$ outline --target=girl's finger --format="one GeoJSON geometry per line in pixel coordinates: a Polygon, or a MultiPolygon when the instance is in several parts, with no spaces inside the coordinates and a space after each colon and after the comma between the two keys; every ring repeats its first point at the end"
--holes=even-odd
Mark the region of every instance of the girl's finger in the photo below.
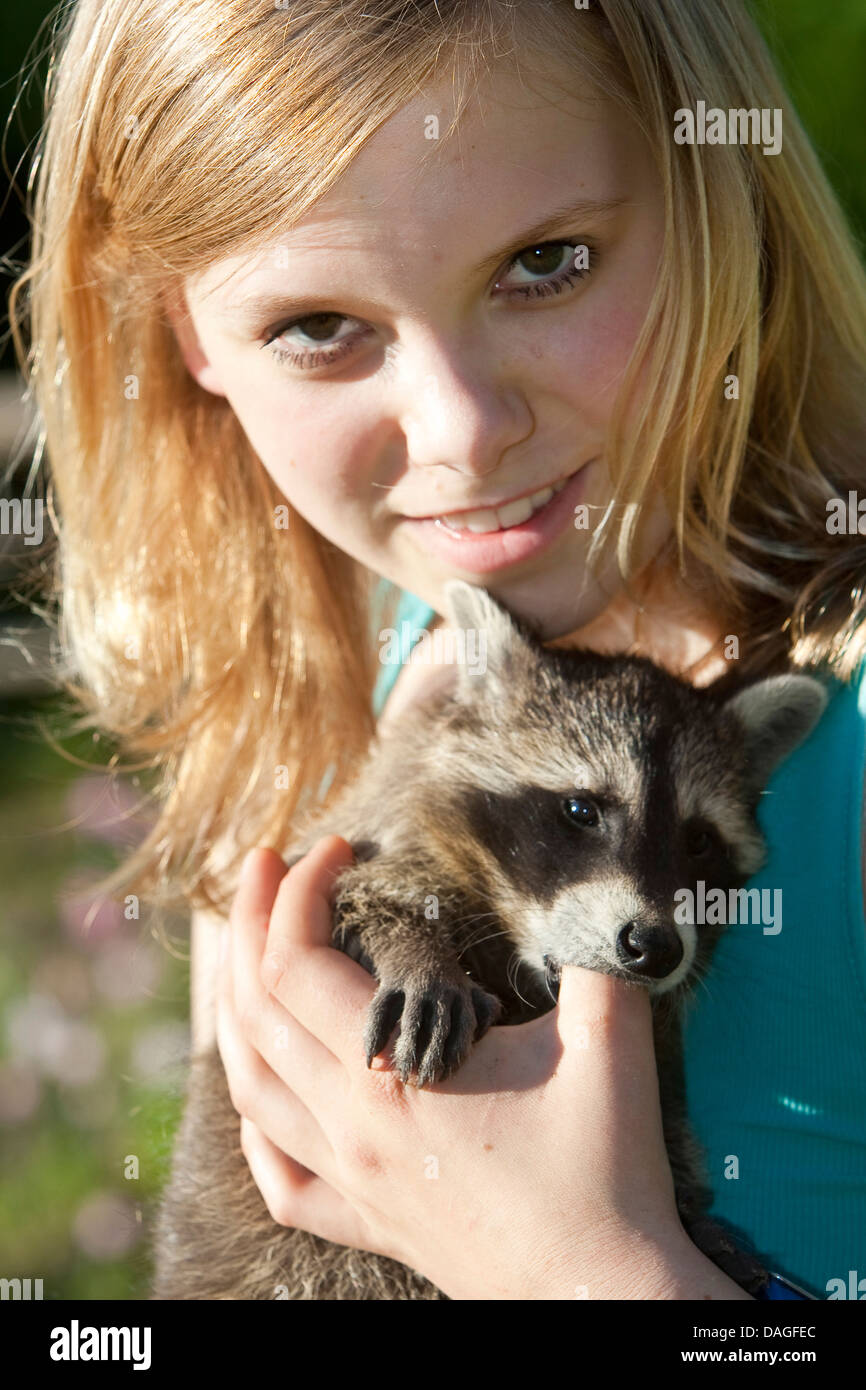
{"type": "Polygon", "coordinates": [[[657,1076],[653,1037],[652,1012],[648,993],[645,988],[603,973],[567,965],[562,971],[557,1010],[557,1027],[565,1052],[565,1061],[585,1069],[587,1050],[592,1049],[623,1076],[628,1072],[655,1081],[657,1076]]]}
{"type": "MultiPolygon", "coordinates": [[[[239,913],[231,930],[229,967],[224,973],[223,984],[225,1007],[229,1009],[240,1034],[286,1084],[296,1090],[295,1079],[301,1077],[310,1085],[312,1095],[320,1095],[332,1068],[341,1071],[334,1056],[323,1042],[313,1037],[262,983],[260,974],[266,939],[254,910],[244,914],[239,913]]],[[[336,1076],[332,1084],[340,1084],[336,1076]]]]}
{"type": "MultiPolygon", "coordinates": [[[[270,851],[252,851],[244,862],[242,874],[249,873],[246,896],[240,899],[240,906],[230,927],[230,958],[222,982],[228,998],[233,1000],[232,1010],[240,1031],[249,1043],[272,1065],[275,1053],[293,1053],[291,1042],[302,1028],[272,994],[267,991],[261,979],[261,966],[268,934],[262,930],[261,912],[274,885],[278,886],[285,873],[277,877],[275,862],[268,862],[268,856],[282,864],[270,851]]],[[[268,903],[265,921],[266,927],[272,904],[268,903]]],[[[304,1058],[309,1062],[310,1053],[307,1047],[304,1058]]]]}
{"type": "Polygon", "coordinates": [[[266,929],[275,898],[281,881],[288,871],[283,859],[272,849],[258,847],[248,852],[243,861],[237,888],[230,912],[229,920],[232,926],[241,921],[254,921],[262,928],[266,929]]]}
{"type": "Polygon", "coordinates": [[[362,1040],[366,1013],[376,988],[368,973],[330,945],[333,933],[331,900],[335,872],[351,862],[351,851],[346,842],[335,836],[319,842],[281,881],[271,916],[267,947],[260,970],[264,985],[313,1037],[321,1041],[352,1071],[366,1071],[362,1040]]]}
{"type": "Polygon", "coordinates": [[[250,1120],[241,1119],[241,1148],[271,1216],[280,1225],[304,1230],[339,1245],[369,1250],[369,1232],[350,1203],[325,1181],[284,1153],[250,1120]]]}
{"type": "Polygon", "coordinates": [[[605,1133],[611,1156],[621,1155],[632,1145],[644,1155],[646,1180],[665,1183],[672,1203],[674,1190],[665,1148],[650,999],[646,988],[613,977],[575,967],[566,967],[562,973],[558,1026],[563,1048],[562,1065],[571,1068],[584,1102],[595,1116],[600,1133],[605,1133]]]}
{"type": "Polygon", "coordinates": [[[332,1148],[326,1134],[303,1102],[248,1043],[239,1031],[231,1010],[221,1003],[217,1016],[217,1041],[233,1105],[240,1115],[256,1124],[283,1152],[311,1171],[325,1178],[333,1176],[336,1167],[332,1148]]]}
{"type": "MultiPolygon", "coordinates": [[[[229,992],[226,1004],[236,1030],[250,1048],[261,1057],[273,1073],[297,1094],[303,1099],[320,1100],[324,1097],[343,1094],[346,1084],[346,1075],[339,1057],[320,1039],[309,1032],[274,996],[265,992],[263,988],[249,996],[241,983],[251,966],[245,962],[234,984],[234,999],[229,992]]],[[[237,939],[256,933],[258,929],[246,927],[237,933],[237,939]]]]}
{"type": "Polygon", "coordinates": [[[286,891],[295,891],[307,899],[308,910],[303,919],[295,920],[283,919],[279,922],[271,921],[268,939],[268,950],[278,952],[285,943],[291,946],[306,945],[315,946],[330,945],[333,931],[333,894],[339,872],[354,863],[354,855],[350,845],[342,837],[330,835],[318,841],[312,849],[288,871],[289,882],[283,885],[286,891]]]}

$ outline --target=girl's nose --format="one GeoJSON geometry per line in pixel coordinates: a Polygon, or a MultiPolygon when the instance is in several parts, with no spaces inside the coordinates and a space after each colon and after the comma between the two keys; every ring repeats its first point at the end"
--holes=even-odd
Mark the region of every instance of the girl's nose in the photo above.
{"type": "Polygon", "coordinates": [[[526,440],[532,433],[535,423],[525,393],[511,380],[507,381],[493,369],[487,370],[475,363],[458,363],[440,360],[433,367],[429,362],[416,374],[405,380],[405,404],[401,422],[404,431],[409,465],[416,467],[447,467],[466,474],[483,475],[493,472],[499,465],[505,450],[526,440]]]}

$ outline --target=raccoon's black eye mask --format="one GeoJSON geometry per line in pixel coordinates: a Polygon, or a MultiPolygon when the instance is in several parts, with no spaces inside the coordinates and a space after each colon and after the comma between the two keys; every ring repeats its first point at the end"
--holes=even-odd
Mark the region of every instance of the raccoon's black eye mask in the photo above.
{"type": "MultiPolygon", "coordinates": [[[[685,827],[684,835],[686,852],[690,858],[702,859],[708,857],[712,852],[724,850],[725,847],[712,827],[701,821],[694,821],[685,827]]],[[[600,824],[601,818],[598,806],[592,798],[585,795],[578,794],[563,797],[560,804],[564,816],[571,824],[585,828],[594,828],[600,824]]]]}

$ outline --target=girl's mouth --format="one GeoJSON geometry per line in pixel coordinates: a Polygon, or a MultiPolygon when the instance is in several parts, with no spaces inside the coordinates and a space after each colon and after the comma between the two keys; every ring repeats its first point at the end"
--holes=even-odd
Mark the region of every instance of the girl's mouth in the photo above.
{"type": "Polygon", "coordinates": [[[486,534],[501,529],[510,529],[528,520],[551,500],[552,496],[562,490],[570,479],[565,478],[532,494],[495,508],[466,511],[436,518],[437,524],[457,533],[468,531],[474,534],[486,534]]]}
{"type": "Polygon", "coordinates": [[[571,475],[534,493],[496,508],[487,508],[424,518],[406,518],[404,523],[414,531],[418,542],[428,553],[443,561],[451,568],[475,574],[490,573],[533,557],[554,541],[565,529],[586,492],[589,474],[596,460],[591,460],[571,475]]]}

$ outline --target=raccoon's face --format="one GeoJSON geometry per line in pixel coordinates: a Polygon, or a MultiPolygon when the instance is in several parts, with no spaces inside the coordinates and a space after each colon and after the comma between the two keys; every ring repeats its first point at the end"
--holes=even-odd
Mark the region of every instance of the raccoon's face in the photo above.
{"type": "MultiPolygon", "coordinates": [[[[743,885],[749,876],[736,866],[742,846],[725,841],[714,824],[706,818],[656,815],[669,799],[664,795],[636,807],[590,789],[564,793],[529,787],[512,797],[480,792],[471,811],[472,833],[491,832],[487,843],[499,871],[489,878],[496,886],[491,895],[524,963],[549,975],[558,975],[561,965],[576,964],[642,982],[655,992],[669,991],[684,980],[696,964],[707,958],[720,928],[695,923],[694,905],[714,889],[728,890],[743,885]]],[[[758,833],[748,839],[755,867],[759,864],[758,833]]]]}
{"type": "Polygon", "coordinates": [[[482,786],[465,787],[459,800],[468,838],[483,847],[488,891],[524,962],[549,976],[565,964],[577,964],[644,983],[655,993],[673,989],[708,955],[721,929],[696,923],[692,905],[712,889],[739,888],[762,863],[765,851],[731,734],[693,708],[686,719],[677,699],[653,706],[650,689],[640,687],[636,671],[621,667],[606,687],[560,689],[554,716],[540,719],[527,707],[513,727],[499,725],[495,755],[486,761],[482,786]],[[622,719],[623,698],[635,713],[622,719]]]}
{"type": "Polygon", "coordinates": [[[442,742],[436,751],[437,780],[451,785],[448,837],[451,859],[463,857],[467,884],[481,885],[525,963],[546,974],[573,963],[644,983],[655,993],[671,991],[707,958],[723,927],[696,922],[693,907],[714,890],[738,889],[762,865],[766,850],[754,813],[772,769],[808,735],[826,705],[827,691],[817,679],[795,674],[766,678],[725,695],[692,687],[644,659],[544,648],[482,590],[458,581],[448,586],[452,625],[485,629],[489,662],[483,681],[463,673],[442,742]]]}

